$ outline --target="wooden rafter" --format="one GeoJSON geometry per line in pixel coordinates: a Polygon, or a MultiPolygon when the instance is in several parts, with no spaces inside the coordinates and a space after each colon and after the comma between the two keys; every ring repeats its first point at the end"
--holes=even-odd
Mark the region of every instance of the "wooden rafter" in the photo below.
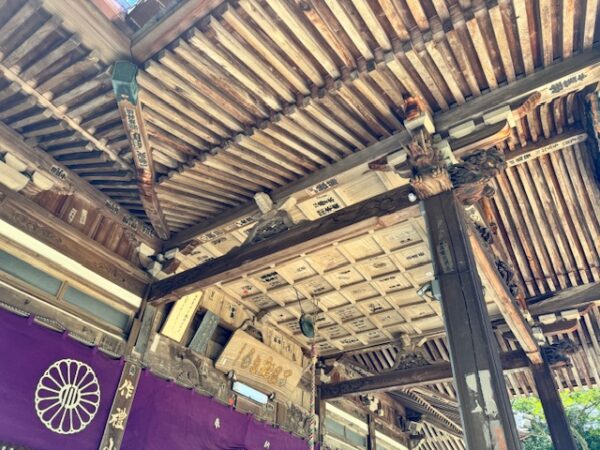
{"type": "MultiPolygon", "coordinates": [[[[410,135],[407,131],[403,131],[374,144],[334,164],[325,167],[301,179],[282,188],[273,191],[270,195],[273,201],[277,203],[283,203],[286,199],[294,194],[330,178],[338,176],[349,170],[359,166],[364,165],[385,155],[400,149],[410,141],[410,135]]],[[[183,244],[193,238],[211,229],[229,222],[238,220],[244,217],[257,212],[257,206],[253,203],[215,217],[207,223],[202,223],[180,232],[164,245],[168,248],[183,244]]]]}
{"type": "Polygon", "coordinates": [[[4,77],[18,86],[21,91],[30,96],[42,107],[49,111],[56,119],[61,120],[84,138],[94,145],[97,149],[102,151],[122,169],[126,171],[130,170],[129,164],[122,159],[117,151],[112,148],[104,141],[98,138],[92,133],[86,129],[75,119],[58,107],[45,95],[32,86],[23,79],[11,68],[9,68],[0,62],[0,71],[4,77]]]}
{"type": "Polygon", "coordinates": [[[558,96],[562,96],[569,92],[575,91],[600,80],[600,50],[592,49],[561,63],[553,65],[503,87],[499,88],[466,103],[456,110],[446,111],[437,114],[434,118],[436,129],[440,132],[444,132],[456,125],[470,120],[481,119],[484,114],[497,109],[505,105],[512,105],[521,101],[538,91],[541,95],[538,103],[547,103],[558,96]]]}
{"type": "Polygon", "coordinates": [[[128,57],[130,53],[130,39],[122,32],[90,1],[43,0],[43,7],[53,14],[59,17],[64,21],[64,25],[73,32],[77,33],[83,44],[92,49],[96,49],[105,63],[111,63],[119,58],[128,57]]]}
{"type": "Polygon", "coordinates": [[[41,170],[48,174],[55,182],[58,188],[68,193],[76,192],[96,207],[98,211],[113,219],[118,223],[127,224],[139,239],[155,249],[159,248],[159,242],[155,235],[149,236],[144,230],[148,227],[137,220],[124,208],[119,206],[107,196],[85,181],[51,156],[46,152],[36,147],[31,146],[25,142],[19,134],[0,122],[0,153],[11,153],[26,162],[32,169],[41,170]]]}

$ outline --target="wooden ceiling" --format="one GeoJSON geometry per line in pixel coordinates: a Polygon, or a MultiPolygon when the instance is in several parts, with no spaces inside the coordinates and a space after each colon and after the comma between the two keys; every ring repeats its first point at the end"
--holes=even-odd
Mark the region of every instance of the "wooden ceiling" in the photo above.
{"type": "MultiPolygon", "coordinates": [[[[523,0],[491,2],[480,0],[384,0],[270,1],[246,0],[224,3],[142,65],[138,79],[159,182],[158,195],[171,230],[177,232],[214,217],[231,208],[250,202],[254,193],[279,188],[403,129],[403,109],[406,96],[418,96],[436,114],[448,111],[581,52],[591,50],[598,37],[597,1],[577,0],[562,2],[523,0]]],[[[3,76],[0,94],[0,119],[145,221],[145,215],[137,190],[129,145],[116,107],[107,72],[116,55],[122,54],[126,44],[120,43],[116,52],[106,52],[107,42],[119,40],[120,36],[97,36],[97,47],[80,27],[81,45],[72,16],[61,25],[61,18],[47,11],[62,11],[35,0],[3,0],[0,22],[3,76]]],[[[542,122],[529,136],[516,125],[517,147],[547,132],[542,122]]]]}
{"type": "Polygon", "coordinates": [[[61,25],[62,20],[43,9],[39,1],[6,0],[0,3],[0,70],[3,76],[0,80],[0,120],[17,132],[32,146],[37,146],[85,180],[127,208],[139,218],[145,221],[145,213],[140,206],[129,146],[113,93],[108,64],[102,62],[97,52],[82,45],[78,36],[61,25]]]}

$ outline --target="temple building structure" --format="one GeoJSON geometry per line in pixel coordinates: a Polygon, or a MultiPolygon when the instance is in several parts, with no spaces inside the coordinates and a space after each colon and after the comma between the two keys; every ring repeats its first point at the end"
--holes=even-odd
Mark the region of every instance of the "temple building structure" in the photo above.
{"type": "Polygon", "coordinates": [[[39,450],[335,449],[344,450],[519,450],[523,442],[510,405],[515,397],[539,396],[555,449],[577,450],[559,392],[596,387],[600,384],[600,37],[598,0],[0,0],[0,448],[39,450]]]}

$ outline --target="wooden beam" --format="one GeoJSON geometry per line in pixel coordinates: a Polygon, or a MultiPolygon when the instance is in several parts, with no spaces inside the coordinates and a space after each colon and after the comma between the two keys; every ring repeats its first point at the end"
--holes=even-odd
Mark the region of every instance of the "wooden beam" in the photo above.
{"type": "Polygon", "coordinates": [[[538,140],[538,142],[508,153],[506,161],[508,167],[510,167],[521,164],[539,157],[586,141],[589,135],[581,130],[573,130],[549,139],[538,140]]]}
{"type": "Polygon", "coordinates": [[[225,0],[184,0],[177,3],[158,20],[149,22],[133,36],[131,47],[131,53],[134,59],[140,63],[144,62],[156,53],[160,51],[190,28],[197,22],[207,15],[215,8],[225,0]]]}
{"type": "Polygon", "coordinates": [[[472,120],[478,120],[486,113],[497,109],[505,105],[511,105],[523,100],[537,91],[541,94],[540,103],[545,103],[557,96],[562,96],[569,92],[581,89],[600,80],[600,50],[592,49],[567,60],[534,73],[513,83],[496,89],[486,94],[467,102],[459,108],[439,113],[434,117],[435,127],[438,132],[444,132],[456,125],[472,120]]]}
{"type": "Polygon", "coordinates": [[[537,316],[552,313],[556,313],[563,310],[580,308],[590,303],[596,302],[600,302],[600,283],[596,282],[595,283],[569,288],[558,292],[547,298],[538,302],[529,305],[529,310],[531,314],[537,316]]]}
{"type": "Polygon", "coordinates": [[[146,214],[159,237],[164,240],[169,238],[170,232],[155,189],[155,175],[154,164],[145,125],[141,104],[138,98],[138,87],[136,79],[137,71],[137,66],[127,61],[117,61],[113,67],[112,82],[124,127],[127,133],[137,171],[137,179],[140,196],[146,214]]]}
{"type": "Polygon", "coordinates": [[[471,228],[469,235],[469,239],[473,250],[473,254],[480,274],[487,280],[492,291],[494,300],[507,324],[515,336],[519,343],[530,359],[532,363],[538,364],[543,361],[539,347],[530,327],[509,291],[503,279],[502,279],[490,254],[484,247],[477,232],[471,228]]]}
{"type": "MultiPolygon", "coordinates": [[[[340,175],[352,169],[368,163],[400,149],[412,139],[410,133],[403,131],[391,136],[345,158],[308,175],[297,181],[279,189],[273,191],[270,195],[274,202],[281,203],[291,196],[321,182],[340,175]]],[[[210,221],[193,226],[177,234],[165,244],[165,250],[182,244],[206,232],[229,222],[235,221],[257,212],[258,208],[252,203],[219,216],[210,221]]]]}
{"type": "Polygon", "coordinates": [[[315,221],[303,222],[287,231],[255,244],[244,245],[232,250],[224,256],[155,283],[151,286],[150,302],[172,301],[182,296],[224,280],[241,276],[247,272],[278,263],[292,257],[358,234],[365,231],[387,226],[419,213],[416,205],[409,200],[409,195],[412,191],[412,187],[404,186],[346,208],[341,211],[315,221]]]}
{"type": "Polygon", "coordinates": [[[476,260],[471,245],[463,207],[453,191],[446,191],[423,200],[434,265],[435,276],[439,289],[451,358],[453,377],[458,395],[465,438],[468,448],[483,450],[497,449],[516,450],[521,448],[504,378],[497,343],[493,334],[485,303],[482,285],[477,271],[476,260]]]}
{"type": "Polygon", "coordinates": [[[139,296],[143,295],[150,278],[146,273],[126,260],[113,253],[103,246],[57,218],[37,204],[19,194],[0,186],[0,218],[32,237],[79,263],[104,278],[139,296]]]}
{"type": "Polygon", "coordinates": [[[8,68],[0,61],[0,73],[8,80],[18,86],[21,91],[31,97],[41,107],[45,109],[56,119],[63,122],[89,142],[95,147],[103,152],[122,169],[127,171],[131,171],[130,165],[120,157],[118,151],[112,148],[103,140],[99,139],[81,125],[79,120],[69,116],[68,112],[65,112],[60,108],[53,104],[51,100],[45,95],[37,90],[17,74],[14,69],[8,68]]]}
{"type": "Polygon", "coordinates": [[[58,189],[63,190],[67,193],[75,193],[96,207],[99,212],[134,232],[139,239],[154,249],[160,248],[159,242],[151,229],[133,216],[124,208],[77,175],[40,148],[33,147],[26,143],[20,135],[5,124],[0,122],[0,153],[8,153],[16,156],[26,162],[29,170],[40,170],[50,175],[58,189]]]}
{"type": "Polygon", "coordinates": [[[82,43],[88,48],[98,51],[102,60],[109,64],[116,60],[130,55],[130,39],[120,30],[90,1],[43,0],[43,7],[52,14],[62,19],[65,27],[69,30],[77,34],[82,43]]]}
{"type": "Polygon", "coordinates": [[[367,414],[367,430],[368,428],[367,437],[367,450],[376,450],[377,448],[375,428],[375,419],[373,414],[367,414]]]}
{"type": "Polygon", "coordinates": [[[562,450],[578,450],[572,435],[570,425],[565,412],[553,375],[552,370],[548,364],[545,362],[541,364],[535,364],[531,366],[531,372],[534,379],[537,392],[543,408],[545,417],[547,422],[554,448],[562,450]]]}
{"type": "MultiPolygon", "coordinates": [[[[320,391],[322,400],[328,400],[345,396],[378,392],[384,392],[452,381],[452,365],[448,362],[439,362],[432,365],[410,369],[397,370],[367,377],[333,383],[321,384],[320,391]]],[[[503,370],[514,370],[528,367],[529,361],[524,351],[517,351],[504,353],[500,355],[503,370]]]]}

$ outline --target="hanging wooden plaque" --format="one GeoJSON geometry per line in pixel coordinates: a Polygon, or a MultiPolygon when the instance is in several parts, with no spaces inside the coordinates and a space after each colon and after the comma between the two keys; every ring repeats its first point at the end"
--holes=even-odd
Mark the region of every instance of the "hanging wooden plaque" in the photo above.
{"type": "Polygon", "coordinates": [[[278,395],[287,399],[291,396],[302,375],[302,367],[286,358],[241,330],[235,332],[216,363],[216,368],[225,372],[233,370],[240,381],[246,382],[255,388],[266,393],[274,392],[278,395]]]}

